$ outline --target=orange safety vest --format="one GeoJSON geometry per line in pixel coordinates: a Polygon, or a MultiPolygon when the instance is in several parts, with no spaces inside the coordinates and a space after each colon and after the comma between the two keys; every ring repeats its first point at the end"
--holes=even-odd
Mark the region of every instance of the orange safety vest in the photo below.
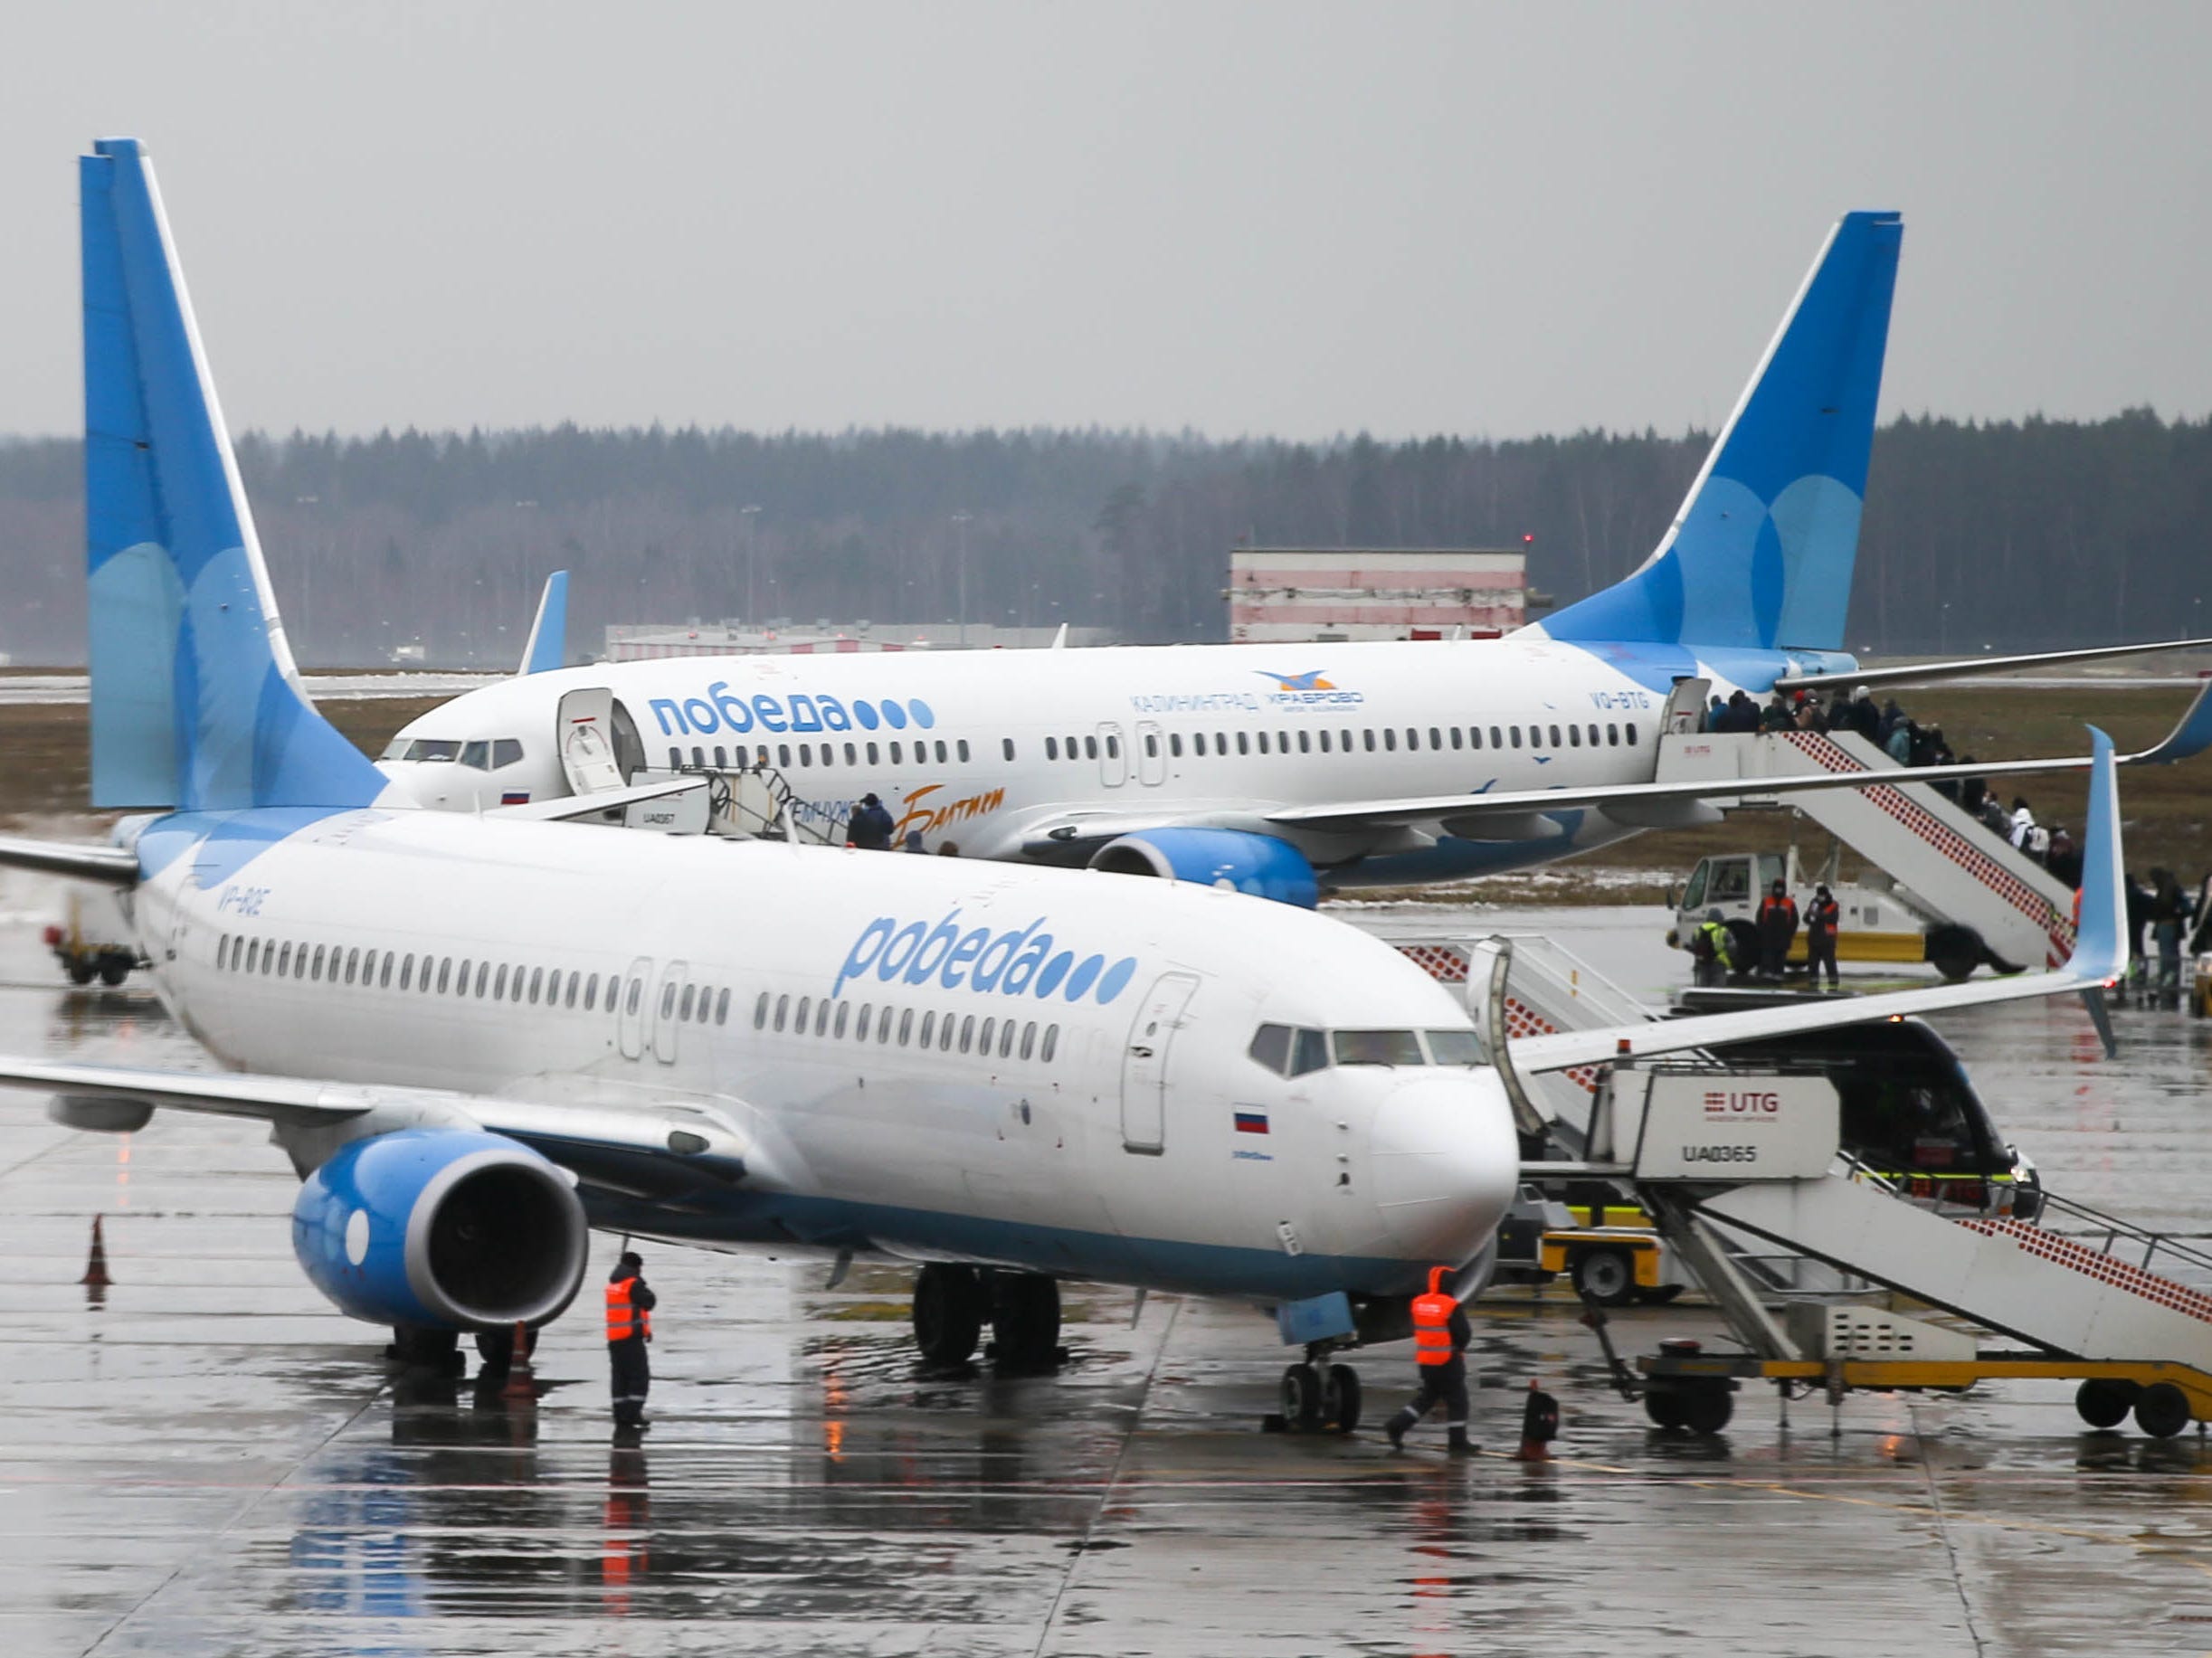
{"type": "Polygon", "coordinates": [[[1455,1356],[1448,1323],[1457,1306],[1456,1300],[1440,1289],[1446,1268],[1437,1265],[1429,1270],[1429,1292],[1413,1299],[1411,1305],[1417,1362],[1421,1367],[1440,1366],[1449,1363],[1455,1356]]]}
{"type": "Polygon", "coordinates": [[[650,1340],[650,1312],[633,1304],[631,1299],[631,1286],[638,1281],[633,1277],[609,1284],[605,1292],[606,1340],[611,1342],[626,1340],[639,1333],[650,1340]]]}

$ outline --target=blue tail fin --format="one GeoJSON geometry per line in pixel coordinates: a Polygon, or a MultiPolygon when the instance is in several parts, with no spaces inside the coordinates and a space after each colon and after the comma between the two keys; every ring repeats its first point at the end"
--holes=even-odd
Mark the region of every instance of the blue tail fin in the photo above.
{"type": "Polygon", "coordinates": [[[549,573],[517,672],[518,677],[562,668],[565,652],[568,572],[557,571],[549,573]]]}
{"type": "Polygon", "coordinates": [[[81,159],[86,409],[85,452],[94,805],[221,810],[261,806],[348,807],[372,802],[385,785],[374,765],[316,711],[304,693],[282,630],[148,159],[134,139],[107,139],[81,159]]]}
{"type": "Polygon", "coordinates": [[[1833,649],[1842,645],[1902,232],[1898,213],[1861,212],[1839,220],[1662,544],[1633,575],[1544,620],[1541,632],[1562,640],[1645,642],[1733,648],[1833,649]]]}

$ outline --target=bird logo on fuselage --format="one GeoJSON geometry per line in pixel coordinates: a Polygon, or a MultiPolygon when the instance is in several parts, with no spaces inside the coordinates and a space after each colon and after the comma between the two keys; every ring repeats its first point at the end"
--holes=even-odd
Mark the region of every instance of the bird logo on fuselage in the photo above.
{"type": "Polygon", "coordinates": [[[1326,691],[1338,688],[1321,676],[1324,670],[1314,670],[1297,675],[1286,676],[1274,670],[1256,670],[1265,677],[1277,680],[1279,689],[1286,692],[1326,691]]]}

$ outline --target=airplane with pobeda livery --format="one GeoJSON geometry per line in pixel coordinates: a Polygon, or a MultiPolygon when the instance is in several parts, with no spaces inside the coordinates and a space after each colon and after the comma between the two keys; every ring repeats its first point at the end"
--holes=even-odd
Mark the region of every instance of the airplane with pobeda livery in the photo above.
{"type": "Polygon", "coordinates": [[[488,1345],[558,1316],[578,1291],[593,1227],[699,1246],[916,1264],[915,1334],[930,1359],[964,1361],[989,1322],[1006,1365],[1049,1361],[1066,1278],[1213,1295],[1275,1309],[1306,1352],[1284,1376],[1294,1414],[1357,1421],[1356,1373],[1324,1360],[1338,1349],[1406,1333],[1408,1303],[1435,1263],[1468,1295],[1485,1281],[1520,1164],[1505,1070],[1562,1068],[1860,1019],[2095,988],[2122,964],[2118,822],[2110,745],[2098,739],[2080,942],[2065,969],[2004,981],[1540,1038],[1487,1052],[1465,1007],[1400,953],[1332,919],[1217,887],[959,859],[891,858],[797,844],[593,833],[511,812],[427,810],[329,726],[303,693],[276,608],[148,160],[136,141],[106,139],[81,161],[94,768],[150,805],[100,847],[0,839],[0,863],[103,884],[118,893],[167,1009],[225,1069],[207,1074],[0,1056],[0,1085],[52,1094],[54,1117],[79,1129],[132,1132],[169,1109],[262,1120],[300,1178],[290,1235],[307,1276],[343,1312],[394,1330],[398,1357],[444,1366],[468,1331],[488,1345]]]}
{"type": "MultiPolygon", "coordinates": [[[[603,805],[625,806],[730,768],[774,768],[804,815],[833,835],[869,792],[888,803],[899,845],[919,833],[922,849],[1200,881],[1309,905],[1325,890],[1459,879],[1585,853],[1642,829],[1714,822],[1730,781],[1662,779],[1660,734],[1695,727],[1708,694],[1913,681],[2177,648],[2178,641],[1865,671],[1841,649],[1902,232],[1896,213],[1852,213],[1836,224],[1662,543],[1628,578],[1504,640],[671,658],[532,672],[464,694],[403,727],[382,757],[383,770],[427,805],[466,810],[598,792],[603,805]]],[[[2131,760],[2172,762],[2212,742],[2212,703],[2200,698],[2171,738],[2131,760]]],[[[1921,782],[2086,763],[2086,759],[1921,770],[1921,782]]],[[[531,662],[558,660],[558,622],[541,611],[531,662]]],[[[1763,794],[1835,783],[1815,777],[1781,782],[1763,794]]]]}

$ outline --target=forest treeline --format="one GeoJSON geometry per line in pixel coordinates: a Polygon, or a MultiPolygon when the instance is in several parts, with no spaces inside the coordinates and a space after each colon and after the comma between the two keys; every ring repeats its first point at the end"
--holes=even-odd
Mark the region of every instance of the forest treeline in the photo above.
{"type": "MultiPolygon", "coordinates": [[[[571,650],[596,650],[605,622],[734,617],[937,621],[956,614],[964,535],[970,620],[1037,626],[1068,620],[1141,641],[1222,638],[1227,558],[1231,545],[1530,546],[1533,584],[1565,602],[1618,578],[1641,561],[1667,524],[1708,449],[1708,436],[1604,433],[1501,441],[1446,438],[1384,444],[1363,437],[1319,445],[1092,430],[935,434],[898,430],[827,435],[563,427],[502,433],[242,437],[238,456],[295,649],[308,665],[370,664],[416,640],[432,664],[503,663],[517,655],[545,572],[573,570],[571,650]]],[[[1900,420],[1877,433],[1847,645],[1865,651],[2023,649],[2198,632],[2212,534],[2212,421],[2168,421],[2145,409],[2096,422],[1900,420]]],[[[82,661],[83,596],[80,444],[73,439],[0,441],[0,649],[19,663],[82,661]]]]}

